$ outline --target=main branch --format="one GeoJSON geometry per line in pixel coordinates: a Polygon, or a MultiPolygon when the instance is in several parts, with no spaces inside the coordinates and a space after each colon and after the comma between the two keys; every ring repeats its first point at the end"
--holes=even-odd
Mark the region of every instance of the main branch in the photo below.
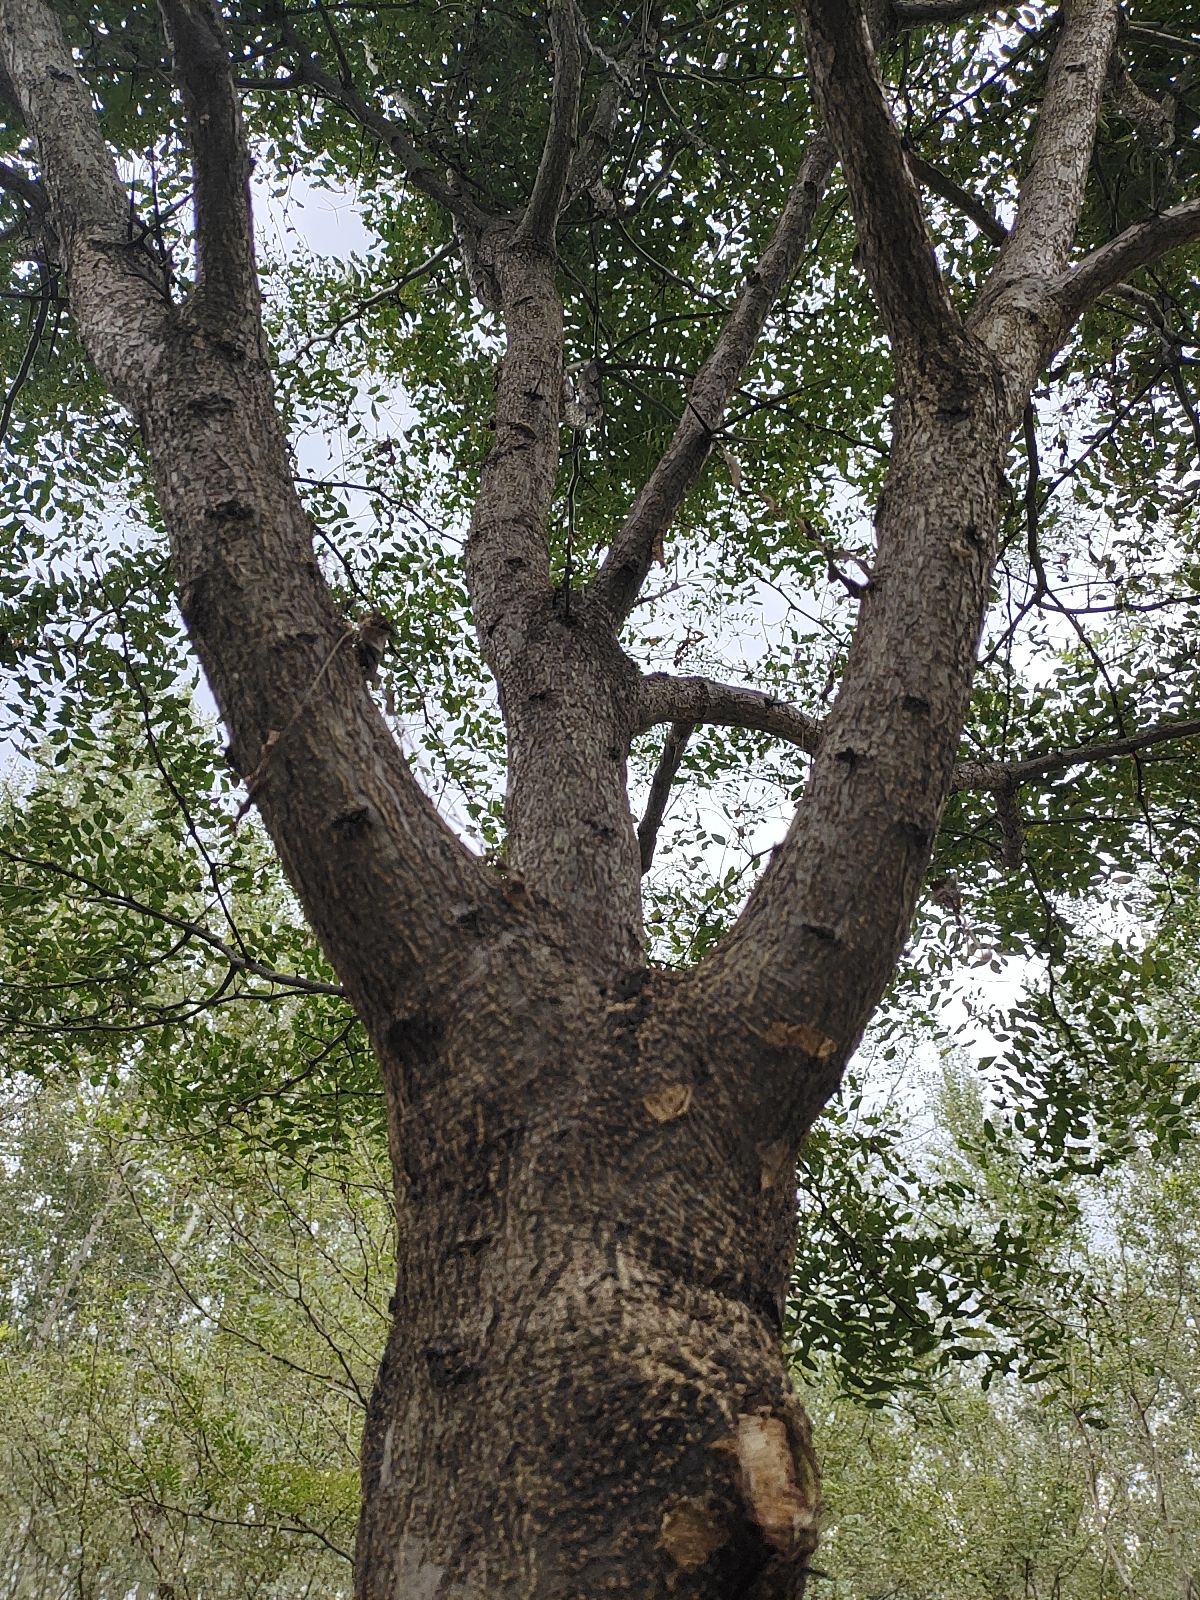
{"type": "Polygon", "coordinates": [[[232,81],[229,53],[221,18],[212,0],[160,0],[183,94],[193,168],[196,227],[196,294],[210,327],[220,325],[254,336],[259,328],[259,304],[249,186],[251,165],[242,124],[240,105],[232,81]]]}
{"type": "Polygon", "coordinates": [[[37,146],[77,331],[103,378],[138,419],[154,471],[182,612],[230,735],[230,757],[244,775],[317,935],[378,1043],[386,1043],[392,1019],[461,935],[449,907],[496,903],[487,873],[465,853],[420,791],[371,699],[358,662],[355,627],[338,613],[313,555],[311,526],[296,496],[287,445],[277,413],[259,316],[245,181],[248,166],[228,63],[208,0],[167,0],[192,125],[200,230],[201,294],[181,312],[169,303],[157,261],[130,231],[127,198],[48,0],[0,0],[0,53],[37,146]],[[206,317],[206,302],[219,293],[231,297],[215,327],[206,317]]]}
{"type": "Polygon", "coordinates": [[[483,267],[495,283],[506,332],[506,348],[498,375],[494,443],[484,467],[467,546],[467,573],[476,625],[485,655],[503,691],[524,654],[531,617],[549,595],[549,559],[546,529],[560,453],[559,432],[563,383],[563,312],[555,281],[557,223],[566,196],[578,113],[582,68],[579,26],[572,0],[555,0],[551,13],[554,71],[550,117],[538,170],[522,218],[514,230],[493,226],[475,237],[483,267]]]}
{"type": "Polygon", "coordinates": [[[815,96],[838,152],[850,195],[864,270],[890,336],[901,372],[956,341],[960,324],[937,267],[921,210],[919,194],[878,76],[863,6],[839,0],[805,0],[797,6],[806,25],[815,96]]]}
{"type": "Polygon", "coordinates": [[[565,200],[575,142],[582,76],[582,56],[579,24],[573,0],[553,0],[549,17],[554,55],[554,76],[549,126],[534,186],[513,242],[521,248],[552,253],[559,215],[565,200]]]}
{"type": "Polygon", "coordinates": [[[1074,238],[1081,210],[1107,72],[1116,35],[1119,6],[1115,0],[1075,0],[1063,9],[1063,26],[1052,59],[1042,106],[1039,114],[1028,172],[1020,188],[1015,221],[994,270],[996,282],[1057,273],[1063,269],[1074,238]]]}

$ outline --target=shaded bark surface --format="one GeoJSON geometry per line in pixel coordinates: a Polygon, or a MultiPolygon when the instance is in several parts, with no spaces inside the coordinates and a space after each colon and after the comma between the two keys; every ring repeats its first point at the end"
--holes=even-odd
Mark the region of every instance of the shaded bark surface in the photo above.
{"type": "MultiPolygon", "coordinates": [[[[464,849],[417,786],[363,681],[355,620],[340,614],[319,572],[274,401],[254,264],[245,140],[220,14],[210,0],[162,0],[196,168],[197,288],[182,307],[128,237],[125,194],[47,0],[0,0],[0,54],[38,152],[74,318],[97,369],[142,427],[170,537],[181,609],[230,735],[230,751],[316,933],[374,1043],[387,1097],[399,1240],[394,1322],[366,1427],[356,1583],[359,1600],[578,1600],[588,1597],[799,1600],[817,1535],[821,1494],[806,1418],[789,1381],[779,1338],[794,1243],[794,1159],[878,1004],[906,935],[948,793],[972,773],[955,763],[993,565],[1005,450],[1038,373],[1086,305],[1125,270],[1200,232],[1200,214],[1184,206],[1068,267],[1117,15],[1113,0],[1075,0],[1066,8],[1018,216],[974,310],[959,312],[932,257],[916,188],[876,70],[869,36],[965,8],[811,0],[800,7],[824,130],[813,138],[761,261],[737,297],[676,433],[589,589],[553,590],[546,534],[559,458],[563,335],[554,241],[572,187],[583,51],[571,0],[550,6],[554,50],[545,145],[524,214],[492,219],[443,181],[399,129],[305,59],[297,73],[354,113],[429,196],[453,212],[464,254],[505,326],[493,448],[483,469],[465,562],[475,619],[501,698],[509,744],[509,863],[502,872],[464,849]],[[847,178],[865,269],[893,346],[896,397],[890,470],[876,518],[878,549],[839,697],[823,725],[742,688],[637,671],[618,638],[659,542],[698,476],[771,308],[796,266],[836,155],[847,178]],[[640,849],[628,801],[625,764],[634,732],[711,720],[767,729],[812,753],[811,779],[791,827],[730,935],[690,974],[654,972],[642,952],[640,849]]],[[[1000,794],[1009,778],[998,766],[973,775],[1000,794]]]]}

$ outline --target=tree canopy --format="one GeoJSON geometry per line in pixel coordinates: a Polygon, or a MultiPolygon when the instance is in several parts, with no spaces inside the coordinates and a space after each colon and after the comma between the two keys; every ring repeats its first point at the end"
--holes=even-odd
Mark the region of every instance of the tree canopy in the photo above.
{"type": "MultiPolygon", "coordinates": [[[[904,1058],[909,1029],[959,1027],[963,1003],[983,1009],[1006,1049],[983,1070],[1040,1148],[1089,1160],[1135,1118],[1171,1126],[1187,1068],[1157,1059],[1130,990],[1152,992],[1191,924],[1173,908],[1197,872],[1193,747],[1173,736],[1196,720],[1194,286],[1188,257],[1175,254],[1098,302],[1035,395],[1010,461],[1003,544],[961,763],[920,926],[896,982],[875,1059],[904,1058]],[[1016,1007],[963,980],[963,967],[1002,977],[1016,1007]],[[1130,950],[1120,928],[1163,928],[1130,950]]],[[[73,1063],[89,1076],[130,1071],[130,1039],[156,1031],[149,1069],[177,1112],[271,1109],[272,1140],[336,1144],[344,1115],[372,1117],[364,1047],[328,981],[248,818],[186,653],[138,435],[97,388],[47,267],[30,262],[21,125],[11,123],[7,191],[13,283],[7,311],[5,682],[8,747],[67,778],[28,783],[5,823],[6,1034],[14,1062],[41,1075],[73,1063]],[[220,1020],[245,1003],[261,1012],[258,1052],[220,1020]],[[303,1059],[278,1071],[283,1038],[303,1059]]],[[[302,16],[244,6],[228,13],[264,215],[297,220],[261,245],[278,384],[328,577],[351,615],[381,611],[394,631],[381,676],[387,708],[428,789],[467,835],[502,853],[502,728],[467,619],[459,545],[492,415],[499,331],[471,296],[448,213],[409,170],[402,129],[421,129],[422,148],[503,210],[536,166],[547,43],[537,15],[483,7],[470,26],[447,7],[326,8],[302,16]],[[313,247],[326,195],[352,246],[313,247]]],[[[736,391],[711,462],[630,621],[629,646],[649,668],[741,678],[748,731],[706,726],[666,741],[671,801],[647,884],[649,929],[661,960],[695,962],[724,930],[803,781],[804,753],[837,678],[871,551],[866,515],[886,467],[890,362],[855,254],[854,226],[836,176],[814,217],[811,242],[736,391]]],[[[769,8],[586,17],[582,177],[562,227],[567,379],[600,413],[567,434],[549,529],[556,573],[587,577],[676,428],[721,319],[762,249],[812,127],[807,80],[792,21],[769,8]]],[[[1037,6],[946,22],[902,11],[882,59],[944,269],[965,301],[995,255],[1041,95],[1058,17],[1037,6]]],[[[1185,17],[1145,8],[1128,21],[1106,95],[1081,245],[1167,210],[1195,180],[1197,116],[1185,17]]],[[[127,182],[132,225],[188,288],[191,175],[157,18],[96,8],[63,11],[127,182]]],[[[647,786],[663,741],[648,733],[639,747],[647,786]]]]}

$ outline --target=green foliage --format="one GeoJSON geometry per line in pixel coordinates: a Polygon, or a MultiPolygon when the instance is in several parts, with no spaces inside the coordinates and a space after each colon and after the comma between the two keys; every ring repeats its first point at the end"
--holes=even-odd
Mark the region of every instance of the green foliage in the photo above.
{"type": "MultiPolygon", "coordinates": [[[[0,1242],[0,1581],[13,1600],[63,1593],[103,1596],[135,1589],[293,1600],[311,1592],[348,1594],[360,1410],[385,1324],[391,1247],[386,1159],[369,1141],[304,1163],[225,1142],[168,1141],[125,1086],[66,1092],[23,1080],[8,1088],[0,1138],[0,1205],[11,1222],[0,1242]]],[[[845,1395],[845,1355],[810,1362],[801,1382],[821,1438],[827,1513],[820,1562],[836,1600],[1057,1593],[1065,1600],[1173,1600],[1199,1560],[1200,1490],[1196,1478],[1200,1173],[1194,1144],[1176,1157],[1138,1161],[1116,1174],[1036,1181],[1015,1145],[999,1150],[977,1139],[982,1103],[975,1084],[951,1073],[940,1091],[941,1138],[924,1141],[938,1194],[957,1184],[976,1239],[997,1245],[991,1263],[976,1262],[981,1295],[990,1272],[1006,1279],[1011,1327],[1023,1316],[1024,1364],[983,1388],[927,1350],[924,1384],[900,1402],[845,1395]]],[[[852,1206],[843,1220],[869,1238],[852,1206]]]]}
{"type": "Polygon", "coordinates": [[[237,1141],[169,1141],[122,1086],[68,1092],[19,1079],[5,1090],[0,1149],[0,1208],[7,1220],[0,1250],[0,1587],[15,1600],[69,1593],[96,1597],[141,1592],[273,1597],[350,1594],[348,1557],[358,1500],[357,1451],[362,1412],[385,1327],[391,1247],[386,1177],[371,1149],[351,1140],[336,1160],[311,1157],[305,1168],[276,1155],[248,1155],[237,1141]]]}
{"type": "MultiPolygon", "coordinates": [[[[1196,1202],[1197,1165],[1193,1146],[1185,1158],[1136,1165],[1116,1180],[1076,1180],[1080,1219],[1063,1233],[1044,1232],[1039,1252],[1043,1263],[1070,1267],[1076,1288],[1056,1309],[1061,1322],[1058,1360],[1016,1382],[1002,1379],[985,1391],[960,1377],[943,1377],[912,1409],[868,1412],[840,1397],[817,1402],[816,1420],[827,1443],[824,1457],[830,1524],[821,1555],[837,1600],[889,1594],[900,1600],[934,1600],[965,1594],[1056,1595],[1065,1600],[1164,1600],[1188,1591],[1200,1559],[1200,1482],[1196,1474],[1197,1267],[1196,1202]]],[[[996,1191],[996,1205],[1012,1205],[1015,1195],[996,1191]]]]}

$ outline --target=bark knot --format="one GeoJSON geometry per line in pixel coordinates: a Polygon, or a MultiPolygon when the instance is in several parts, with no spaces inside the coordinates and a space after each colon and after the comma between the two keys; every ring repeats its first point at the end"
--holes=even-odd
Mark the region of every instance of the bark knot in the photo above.
{"type": "Polygon", "coordinates": [[[662,1519],[660,1543],[677,1566],[687,1571],[703,1565],[727,1540],[730,1531],[712,1497],[704,1497],[680,1501],[666,1511],[662,1519]]]}
{"type": "Polygon", "coordinates": [[[644,1108],[655,1122],[664,1123],[675,1120],[685,1114],[692,1104],[693,1090],[691,1085],[679,1083],[668,1083],[645,1095],[642,1102],[644,1108]]]}

